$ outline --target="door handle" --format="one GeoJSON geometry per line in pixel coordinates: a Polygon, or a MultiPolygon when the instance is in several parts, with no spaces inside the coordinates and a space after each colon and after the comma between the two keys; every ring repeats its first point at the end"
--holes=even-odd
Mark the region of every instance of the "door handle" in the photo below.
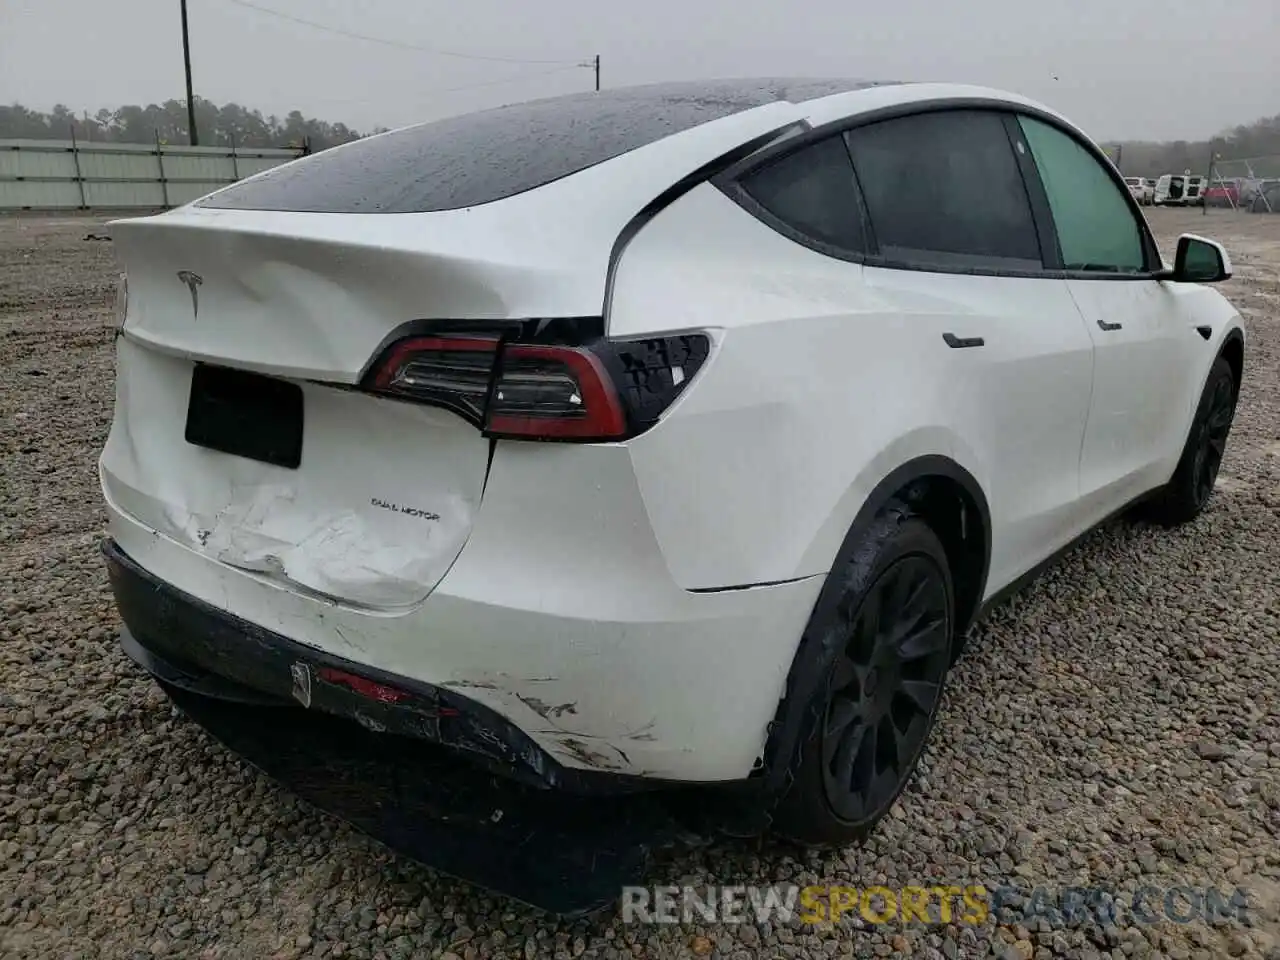
{"type": "Polygon", "coordinates": [[[1110,323],[1102,319],[1098,319],[1097,324],[1104,331],[1114,331],[1122,328],[1122,323],[1110,323]]]}
{"type": "Polygon", "coordinates": [[[986,343],[983,337],[971,337],[965,338],[957,337],[953,334],[949,332],[945,332],[942,336],[947,345],[952,348],[958,348],[981,347],[986,343]]]}

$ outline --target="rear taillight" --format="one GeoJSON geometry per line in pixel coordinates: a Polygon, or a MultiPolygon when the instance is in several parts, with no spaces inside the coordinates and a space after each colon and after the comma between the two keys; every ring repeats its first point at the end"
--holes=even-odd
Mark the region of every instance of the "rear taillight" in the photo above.
{"type": "Polygon", "coordinates": [[[499,344],[498,338],[442,337],[412,337],[394,343],[382,362],[375,370],[371,386],[375,390],[435,404],[451,409],[476,422],[483,418],[499,344]]]}
{"type": "Polygon", "coordinates": [[[587,349],[578,347],[511,344],[504,349],[498,374],[489,403],[486,428],[492,435],[538,439],[617,439],[628,435],[628,421],[616,389],[599,358],[587,349]]]}
{"type": "Polygon", "coordinates": [[[632,341],[595,340],[586,344],[541,343],[474,335],[413,336],[393,343],[373,367],[364,385],[374,392],[445,407],[465,417],[493,437],[541,440],[605,441],[626,439],[650,427],[686,386],[708,355],[710,343],[705,333],[632,341]]]}

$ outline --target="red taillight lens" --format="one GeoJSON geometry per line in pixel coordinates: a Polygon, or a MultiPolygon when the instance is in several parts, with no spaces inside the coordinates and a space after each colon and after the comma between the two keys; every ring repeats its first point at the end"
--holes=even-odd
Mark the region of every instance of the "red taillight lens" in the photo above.
{"type": "Polygon", "coordinates": [[[494,437],[538,440],[605,441],[628,439],[650,428],[688,384],[710,354],[710,338],[703,332],[630,340],[595,339],[571,345],[561,342],[530,342],[522,338],[537,332],[525,329],[509,340],[481,332],[407,337],[388,346],[363,380],[364,389],[395,397],[442,406],[458,413],[494,437]]]}
{"type": "Polygon", "coordinates": [[[435,403],[454,409],[476,422],[480,422],[483,418],[499,342],[496,338],[439,336],[435,337],[411,337],[396,343],[376,371],[371,386],[375,390],[435,403]]]}
{"type": "Polygon", "coordinates": [[[500,370],[489,404],[486,428],[491,435],[535,439],[613,439],[627,435],[627,418],[617,393],[601,361],[587,349],[578,347],[510,344],[502,352],[500,370]]]}

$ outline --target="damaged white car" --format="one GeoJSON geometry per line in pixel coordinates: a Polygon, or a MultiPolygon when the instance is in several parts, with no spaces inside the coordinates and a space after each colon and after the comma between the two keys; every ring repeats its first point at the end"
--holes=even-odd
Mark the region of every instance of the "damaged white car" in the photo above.
{"type": "Polygon", "coordinates": [[[442,744],[503,775],[570,794],[688,784],[732,786],[778,831],[805,842],[842,844],[864,837],[907,783],[934,723],[947,673],[971,624],[991,603],[1100,522],[1142,499],[1166,523],[1193,519],[1209,501],[1232,421],[1245,352],[1238,312],[1208,285],[1231,275],[1220,246],[1188,235],[1167,267],[1125,182],[1094,143],[1052,110],[1002,91],[946,85],[764,80],[657,85],[524,103],[377,135],[265,172],[175,211],[111,224],[128,281],[120,296],[117,405],[100,472],[110,523],[106,553],[130,654],[172,690],[255,705],[442,744]]]}

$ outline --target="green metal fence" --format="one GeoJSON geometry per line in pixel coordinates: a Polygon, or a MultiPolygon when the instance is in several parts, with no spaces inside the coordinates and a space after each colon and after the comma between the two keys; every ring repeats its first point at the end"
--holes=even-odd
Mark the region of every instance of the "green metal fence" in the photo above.
{"type": "Polygon", "coordinates": [[[0,210],[162,209],[182,205],[226,185],[297,158],[302,150],[273,148],[198,147],[155,144],[143,144],[14,139],[0,141],[0,210]]]}

